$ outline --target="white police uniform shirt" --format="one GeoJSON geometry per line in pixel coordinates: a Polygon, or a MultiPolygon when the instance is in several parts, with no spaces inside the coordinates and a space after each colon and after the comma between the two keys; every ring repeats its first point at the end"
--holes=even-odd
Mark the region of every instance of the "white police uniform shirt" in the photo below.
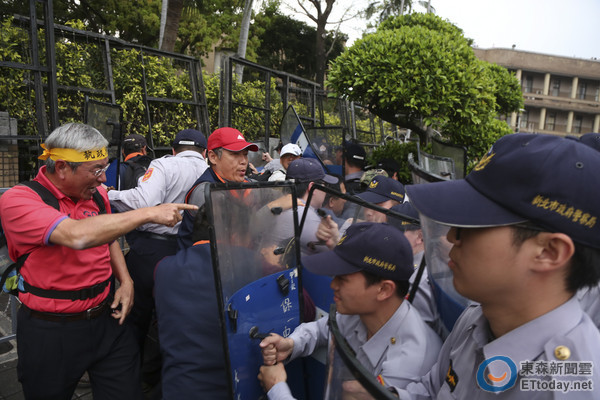
{"type": "MultiPolygon", "coordinates": [[[[426,325],[408,302],[404,301],[388,321],[368,341],[366,328],[357,315],[347,315],[337,314],[336,318],[340,332],[346,339],[348,344],[356,353],[357,360],[374,376],[378,376],[386,386],[403,387],[412,382],[418,381],[431,367],[434,363],[441,347],[441,341],[435,332],[426,325]]],[[[329,336],[328,317],[324,317],[316,321],[300,324],[289,337],[294,341],[293,351],[290,356],[290,360],[311,354],[319,347],[327,345],[329,336]]],[[[288,399],[292,397],[276,397],[278,392],[285,396],[290,392],[284,385],[277,384],[268,393],[269,399],[276,400],[288,399]]]]}
{"type": "MultiPolygon", "coordinates": [[[[443,340],[444,337],[444,331],[440,328],[443,324],[438,313],[431,287],[429,281],[427,268],[425,268],[419,282],[416,294],[411,304],[419,313],[422,318],[432,329],[438,333],[443,340]]],[[[424,251],[423,251],[413,255],[415,269],[409,280],[412,291],[412,286],[418,273],[419,267],[424,255],[424,251]]]]}
{"type": "MultiPolygon", "coordinates": [[[[174,156],[169,155],[156,159],[151,162],[145,175],[139,179],[138,187],[122,191],[110,190],[108,194],[111,205],[119,211],[123,212],[140,208],[154,206],[165,203],[183,203],[187,192],[208,167],[206,162],[200,153],[192,150],[188,150],[179,153],[174,156]]],[[[173,227],[156,224],[145,224],[137,229],[158,234],[166,234],[173,235],[177,233],[180,222],[173,227]]]]}
{"type": "Polygon", "coordinates": [[[512,399],[520,400],[539,399],[589,399],[598,398],[598,393],[589,391],[572,391],[564,392],[532,389],[549,389],[552,379],[556,388],[556,380],[572,382],[579,380],[591,386],[596,391],[600,390],[600,373],[597,369],[600,364],[600,334],[587,314],[582,311],[577,300],[575,296],[561,306],[493,340],[487,321],[478,305],[468,307],[460,317],[443,345],[437,362],[429,373],[418,383],[411,383],[404,389],[397,390],[401,399],[491,399],[495,400],[512,399]],[[480,383],[490,390],[491,380],[482,381],[482,377],[492,376],[499,380],[497,386],[508,385],[512,376],[507,361],[497,360],[488,364],[488,369],[479,368],[484,361],[495,357],[508,357],[516,367],[516,380],[513,387],[498,393],[482,390],[480,383]],[[549,372],[559,370],[563,373],[569,370],[578,374],[556,375],[550,376],[549,372]],[[478,369],[482,373],[478,380],[478,369]],[[538,384],[536,380],[546,382],[538,384]]]}
{"type": "Polygon", "coordinates": [[[576,295],[580,303],[582,308],[590,317],[598,329],[600,329],[600,286],[597,285],[592,287],[587,287],[578,291],[576,295]]]}
{"type": "MultiPolygon", "coordinates": [[[[430,287],[428,281],[428,276],[427,269],[425,268],[419,281],[417,291],[411,304],[419,313],[424,321],[430,326],[436,318],[433,308],[434,303],[430,287]]],[[[424,255],[423,251],[413,255],[414,265],[414,271],[409,280],[411,287],[411,291],[418,273],[421,261],[424,255]]]]}
{"type": "MultiPolygon", "coordinates": [[[[321,219],[313,207],[309,206],[307,211],[307,215],[300,236],[300,250],[302,256],[313,254],[329,250],[325,244],[316,244],[319,242],[316,235],[321,219]],[[311,243],[315,244],[314,250],[310,248],[308,244],[311,243]]],[[[281,245],[284,241],[292,238],[294,234],[293,215],[293,209],[286,209],[276,219],[273,227],[270,227],[270,231],[266,233],[269,242],[274,244],[281,245]]],[[[300,224],[305,208],[305,203],[298,199],[297,216],[298,214],[298,224],[300,224]]]]}
{"type": "Polygon", "coordinates": [[[263,167],[262,172],[273,172],[278,169],[282,168],[281,163],[279,158],[275,159],[273,159],[273,160],[269,162],[263,167]]]}
{"type": "Polygon", "coordinates": [[[281,166],[281,169],[275,170],[269,178],[268,181],[282,181],[286,180],[286,170],[284,170],[281,166]]]}

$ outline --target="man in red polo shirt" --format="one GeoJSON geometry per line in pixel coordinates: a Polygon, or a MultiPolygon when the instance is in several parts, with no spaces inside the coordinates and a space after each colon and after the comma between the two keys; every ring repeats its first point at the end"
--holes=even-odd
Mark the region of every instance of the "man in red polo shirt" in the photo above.
{"type": "Polygon", "coordinates": [[[17,315],[18,375],[26,398],[45,399],[71,399],[79,379],[86,370],[90,376],[94,399],[140,399],[138,348],[125,320],[133,302],[133,282],[130,277],[119,245],[115,239],[140,225],[150,222],[173,226],[181,220],[180,210],[196,208],[186,204],[165,204],[112,215],[106,193],[100,186],[106,179],[105,173],[108,163],[106,147],[108,143],[96,129],[85,124],[69,123],[54,130],[43,146],[45,151],[39,158],[47,161],[35,179],[58,199],[59,211],[47,204],[30,188],[19,185],[6,192],[0,199],[0,216],[8,244],[10,257],[15,260],[25,254],[30,254],[22,266],[19,299],[23,303],[17,315]],[[92,196],[99,191],[108,214],[102,215],[92,196]],[[115,291],[112,276],[121,284],[115,291]]]}

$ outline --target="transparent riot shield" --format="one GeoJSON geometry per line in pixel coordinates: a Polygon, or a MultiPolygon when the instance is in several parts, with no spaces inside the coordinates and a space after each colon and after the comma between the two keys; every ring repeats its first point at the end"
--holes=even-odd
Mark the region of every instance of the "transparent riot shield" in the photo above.
{"type": "Polygon", "coordinates": [[[252,143],[258,146],[258,151],[254,152],[248,152],[248,160],[253,166],[259,170],[267,163],[262,158],[263,153],[270,151],[265,145],[264,141],[256,141],[252,143]]]}
{"type": "Polygon", "coordinates": [[[320,151],[312,142],[294,108],[294,107],[290,105],[283,116],[280,131],[280,137],[283,144],[293,143],[298,145],[302,151],[302,157],[317,159],[325,168],[324,160],[319,156],[320,151]]]}
{"type": "Polygon", "coordinates": [[[367,370],[366,370],[356,358],[354,350],[348,345],[338,327],[336,320],[336,309],[335,304],[331,304],[328,323],[330,332],[329,343],[327,353],[327,375],[323,399],[328,400],[353,400],[382,399],[398,399],[390,391],[377,381],[375,377],[367,370]]]}
{"type": "MultiPolygon", "coordinates": [[[[259,368],[263,363],[259,342],[271,332],[287,337],[301,321],[302,295],[298,269],[298,254],[294,244],[298,220],[295,213],[297,206],[294,187],[287,182],[261,182],[244,184],[212,184],[206,186],[206,210],[211,226],[211,247],[220,312],[224,349],[229,375],[231,398],[258,400],[264,393],[257,379],[259,368]],[[275,225],[279,228],[277,237],[272,234],[275,225]]],[[[292,370],[290,380],[294,379],[292,370]]]]}
{"type": "Polygon", "coordinates": [[[441,324],[436,327],[438,332],[444,339],[452,329],[456,320],[470,301],[458,293],[454,287],[453,282],[453,274],[448,265],[449,258],[449,254],[452,244],[447,240],[446,236],[450,227],[438,223],[421,214],[419,215],[425,243],[425,257],[427,264],[427,270],[432,288],[437,311],[439,315],[441,324]]]}
{"type": "MultiPolygon", "coordinates": [[[[300,223],[299,243],[298,247],[302,256],[331,250],[327,245],[316,237],[316,231],[320,222],[329,217],[335,224],[338,238],[342,236],[350,225],[361,222],[370,222],[396,224],[404,222],[415,224],[420,223],[411,217],[376,205],[365,201],[355,196],[342,193],[328,185],[314,184],[309,191],[306,203],[299,208],[302,212],[300,223]],[[328,208],[328,200],[333,197],[337,201],[344,201],[346,208],[352,211],[346,215],[342,214],[336,214],[335,210],[328,208]]],[[[331,279],[327,277],[314,275],[314,281],[327,281],[326,285],[320,284],[312,290],[313,282],[313,275],[308,271],[303,271],[303,280],[305,287],[314,300],[320,315],[326,315],[332,300],[331,291],[328,286],[331,279]]]]}
{"type": "MultiPolygon", "coordinates": [[[[412,218],[364,201],[357,197],[342,193],[329,186],[314,184],[309,191],[303,208],[301,217],[298,247],[301,254],[312,254],[331,250],[326,243],[320,241],[316,236],[316,231],[320,222],[324,219],[331,218],[336,227],[338,238],[342,236],[346,229],[352,224],[365,221],[364,214],[372,211],[383,216],[380,222],[389,222],[388,219],[394,218],[401,221],[406,221],[410,223],[419,223],[412,218]],[[334,197],[336,201],[344,201],[350,203],[353,213],[349,218],[341,218],[331,209],[327,208],[329,197],[334,197]]],[[[315,274],[301,267],[302,285],[315,306],[316,310],[316,319],[326,316],[333,301],[333,292],[330,286],[332,277],[315,274]]],[[[323,349],[314,353],[309,357],[303,359],[307,369],[312,374],[307,383],[307,390],[311,399],[321,399],[324,392],[323,384],[326,378],[326,363],[327,355],[323,349]]]]}
{"type": "Polygon", "coordinates": [[[322,161],[326,170],[330,174],[334,174],[339,176],[343,176],[343,159],[341,153],[345,137],[344,133],[345,129],[340,126],[329,126],[325,127],[318,127],[306,128],[307,134],[312,145],[313,150],[322,161]],[[338,149],[340,153],[337,155],[338,149]]]}

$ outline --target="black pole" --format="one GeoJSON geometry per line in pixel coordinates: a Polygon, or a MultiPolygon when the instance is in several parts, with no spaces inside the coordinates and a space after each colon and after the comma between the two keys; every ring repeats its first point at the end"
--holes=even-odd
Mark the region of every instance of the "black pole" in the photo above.
{"type": "Polygon", "coordinates": [[[424,254],[421,260],[417,274],[414,281],[407,299],[411,304],[415,296],[421,279],[423,274],[426,267],[426,263],[425,256],[424,254]]]}

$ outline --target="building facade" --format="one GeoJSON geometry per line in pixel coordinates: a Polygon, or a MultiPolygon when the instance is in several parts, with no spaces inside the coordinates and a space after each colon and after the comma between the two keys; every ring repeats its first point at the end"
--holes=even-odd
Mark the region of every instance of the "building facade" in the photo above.
{"type": "Polygon", "coordinates": [[[600,132],[600,61],[549,55],[510,49],[495,48],[491,49],[474,48],[475,54],[480,59],[503,66],[515,73],[520,82],[524,98],[524,109],[520,112],[504,117],[515,131],[544,133],[560,135],[575,135],[591,132],[600,132]]]}

